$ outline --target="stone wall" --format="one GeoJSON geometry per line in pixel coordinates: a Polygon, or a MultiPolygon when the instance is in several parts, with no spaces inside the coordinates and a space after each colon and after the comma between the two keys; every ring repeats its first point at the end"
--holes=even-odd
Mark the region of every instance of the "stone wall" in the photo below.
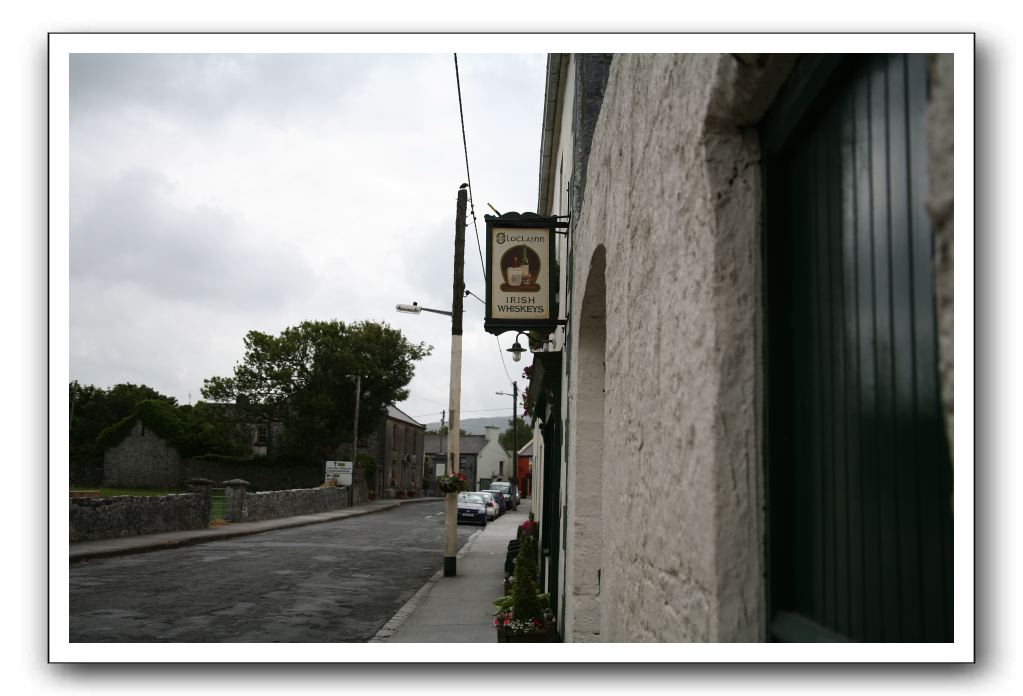
{"type": "Polygon", "coordinates": [[[201,529],[209,526],[210,516],[210,499],[206,494],[185,494],[158,496],[121,496],[106,498],[70,498],[70,541],[75,542],[192,529],[201,529]]]}
{"type": "MultiPolygon", "coordinates": [[[[250,482],[250,490],[281,490],[316,487],[324,482],[325,471],[323,462],[283,461],[272,458],[259,458],[244,460],[223,460],[183,459],[169,443],[138,422],[127,436],[117,445],[108,449],[104,456],[102,479],[107,486],[125,488],[183,488],[187,480],[198,478],[220,481],[239,478],[250,482]]],[[[98,484],[100,481],[83,480],[76,483],[98,484]]]]}
{"type": "Polygon", "coordinates": [[[282,462],[268,459],[225,461],[189,459],[182,462],[179,483],[194,478],[204,478],[219,482],[234,479],[242,479],[249,482],[249,491],[261,491],[284,490],[316,487],[323,483],[325,476],[325,464],[321,462],[282,462]]]}
{"type": "Polygon", "coordinates": [[[181,459],[177,451],[164,440],[139,421],[135,425],[128,436],[115,446],[108,449],[104,455],[103,480],[107,486],[122,488],[178,488],[181,483],[181,459]]]}
{"type": "Polygon", "coordinates": [[[248,493],[244,495],[242,521],[252,521],[270,519],[338,510],[348,507],[349,490],[345,487],[329,487],[325,488],[271,491],[248,493]]]}
{"type": "Polygon", "coordinates": [[[587,359],[589,347],[577,331],[568,340],[568,478],[577,494],[568,534],[586,525],[590,510],[601,510],[600,547],[591,563],[566,574],[579,617],[600,615],[600,641],[762,641],[764,618],[760,450],[759,355],[760,287],[759,268],[760,192],[757,123],[790,69],[794,59],[700,54],[614,56],[587,168],[585,201],[570,233],[574,250],[570,317],[603,313],[604,355],[587,359]],[[605,401],[602,413],[586,413],[582,401],[590,370],[604,366],[605,401]],[[606,287],[606,308],[583,306],[600,286],[606,287]],[[600,475],[585,472],[597,451],[604,463],[600,475]],[[602,446],[589,448],[583,441],[602,435],[602,446]],[[601,481],[601,492],[577,482],[601,481]]]}

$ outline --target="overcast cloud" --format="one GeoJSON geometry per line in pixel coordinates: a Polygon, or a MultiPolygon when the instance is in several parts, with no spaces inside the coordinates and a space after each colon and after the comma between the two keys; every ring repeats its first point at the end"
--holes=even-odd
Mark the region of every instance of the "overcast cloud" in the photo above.
{"type": "MultiPolygon", "coordinates": [[[[104,387],[121,382],[144,383],[185,403],[197,401],[204,377],[230,374],[243,352],[242,338],[250,329],[274,333],[304,320],[385,321],[413,339],[434,345],[434,355],[419,364],[403,409],[423,422],[434,421],[447,406],[450,321],[438,315],[399,316],[393,305],[418,300],[423,306],[450,308],[456,191],[466,178],[452,55],[355,55],[75,54],[71,60],[70,378],[104,387]]],[[[488,201],[503,212],[535,210],[545,68],[545,55],[465,55],[459,61],[475,207],[481,234],[488,201]]],[[[466,298],[462,405],[465,418],[510,412],[510,399],[493,394],[510,388],[497,341],[482,330],[482,304],[466,298]]],[[[465,254],[467,288],[483,296],[482,269],[470,220],[465,254]]],[[[512,379],[520,376],[521,364],[505,361],[512,379]]],[[[510,346],[512,334],[504,335],[501,350],[510,346]]]]}

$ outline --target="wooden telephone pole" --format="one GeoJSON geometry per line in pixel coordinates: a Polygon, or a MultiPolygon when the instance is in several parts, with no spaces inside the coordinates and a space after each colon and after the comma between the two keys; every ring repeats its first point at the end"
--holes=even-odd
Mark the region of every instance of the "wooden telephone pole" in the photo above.
{"type": "MultiPolygon", "coordinates": [[[[467,202],[467,184],[463,184],[458,191],[456,208],[452,314],[451,359],[450,367],[449,420],[448,440],[449,446],[449,462],[448,473],[457,474],[459,469],[460,445],[460,388],[462,341],[462,303],[464,295],[464,255],[465,221],[467,202]]],[[[456,576],[457,536],[457,493],[447,493],[445,497],[445,547],[443,563],[444,576],[456,576]]]]}

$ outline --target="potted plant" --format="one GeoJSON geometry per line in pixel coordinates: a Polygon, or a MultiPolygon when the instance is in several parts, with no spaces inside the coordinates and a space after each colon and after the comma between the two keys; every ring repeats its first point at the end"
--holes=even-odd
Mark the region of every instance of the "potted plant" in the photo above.
{"type": "Polygon", "coordinates": [[[536,581],[537,565],[535,540],[532,534],[523,534],[518,556],[515,562],[515,570],[512,580],[510,594],[495,601],[496,611],[493,626],[497,629],[497,642],[557,642],[557,636],[555,620],[550,609],[549,593],[538,593],[536,581]]]}

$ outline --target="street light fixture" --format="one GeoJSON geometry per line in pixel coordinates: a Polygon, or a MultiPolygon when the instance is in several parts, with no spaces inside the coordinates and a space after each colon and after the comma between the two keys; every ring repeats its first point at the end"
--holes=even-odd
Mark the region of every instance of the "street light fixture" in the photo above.
{"type": "Polygon", "coordinates": [[[396,310],[402,313],[419,314],[424,311],[440,314],[448,316],[453,316],[451,311],[440,310],[419,306],[417,302],[413,302],[411,305],[405,304],[396,304],[396,310]]]}
{"type": "MultiPolygon", "coordinates": [[[[526,351],[518,341],[518,337],[525,334],[523,332],[518,332],[511,348],[506,351],[512,353],[513,362],[520,362],[522,353],[526,351]]],[[[527,343],[528,341],[528,335],[527,337],[527,343]]]]}

